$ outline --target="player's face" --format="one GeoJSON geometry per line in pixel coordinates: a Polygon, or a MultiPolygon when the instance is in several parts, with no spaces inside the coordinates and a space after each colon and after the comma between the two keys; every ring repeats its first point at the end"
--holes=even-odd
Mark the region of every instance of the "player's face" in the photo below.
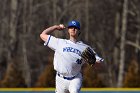
{"type": "Polygon", "coordinates": [[[74,27],[69,27],[68,30],[70,36],[74,37],[78,35],[78,28],[74,27]]]}

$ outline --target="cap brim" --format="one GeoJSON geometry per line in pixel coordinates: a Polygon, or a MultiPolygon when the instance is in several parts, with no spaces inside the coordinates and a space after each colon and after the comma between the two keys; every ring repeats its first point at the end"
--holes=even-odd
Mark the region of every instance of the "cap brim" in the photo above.
{"type": "Polygon", "coordinates": [[[71,25],[73,26],[69,26],[66,28],[75,27],[79,30],[81,29],[79,27],[75,26],[71,25]]]}

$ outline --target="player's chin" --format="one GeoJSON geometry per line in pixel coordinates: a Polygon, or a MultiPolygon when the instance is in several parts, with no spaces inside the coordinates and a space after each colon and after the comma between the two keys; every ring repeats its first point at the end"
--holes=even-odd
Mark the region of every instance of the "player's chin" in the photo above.
{"type": "Polygon", "coordinates": [[[75,35],[76,37],[76,33],[71,33],[70,35],[74,37],[75,35]]]}

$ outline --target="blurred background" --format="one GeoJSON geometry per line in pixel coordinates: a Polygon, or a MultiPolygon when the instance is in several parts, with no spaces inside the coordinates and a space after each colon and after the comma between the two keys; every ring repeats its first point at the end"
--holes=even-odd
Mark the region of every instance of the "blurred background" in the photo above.
{"type": "MultiPolygon", "coordinates": [[[[53,25],[63,23],[66,27],[69,20],[78,20],[81,24],[81,34],[79,38],[86,43],[92,46],[99,55],[104,59],[104,63],[95,65],[93,68],[85,64],[82,69],[83,77],[83,87],[92,87],[90,88],[99,87],[140,87],[140,0],[0,0],[0,87],[45,87],[43,88],[55,87],[55,72],[53,68],[53,54],[54,52],[47,47],[43,46],[43,42],[39,36],[42,31],[46,28],[53,25]]],[[[68,34],[66,30],[62,31],[58,31],[52,34],[57,37],[64,38],[68,38],[67,35],[68,34]]]]}

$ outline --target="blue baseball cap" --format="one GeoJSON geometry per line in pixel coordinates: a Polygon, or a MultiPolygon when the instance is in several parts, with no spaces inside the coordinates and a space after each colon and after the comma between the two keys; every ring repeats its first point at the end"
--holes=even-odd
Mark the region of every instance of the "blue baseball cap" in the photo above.
{"type": "Polygon", "coordinates": [[[80,31],[80,23],[78,21],[74,20],[73,20],[69,22],[68,23],[68,28],[71,27],[75,27],[79,29],[80,31]]]}

